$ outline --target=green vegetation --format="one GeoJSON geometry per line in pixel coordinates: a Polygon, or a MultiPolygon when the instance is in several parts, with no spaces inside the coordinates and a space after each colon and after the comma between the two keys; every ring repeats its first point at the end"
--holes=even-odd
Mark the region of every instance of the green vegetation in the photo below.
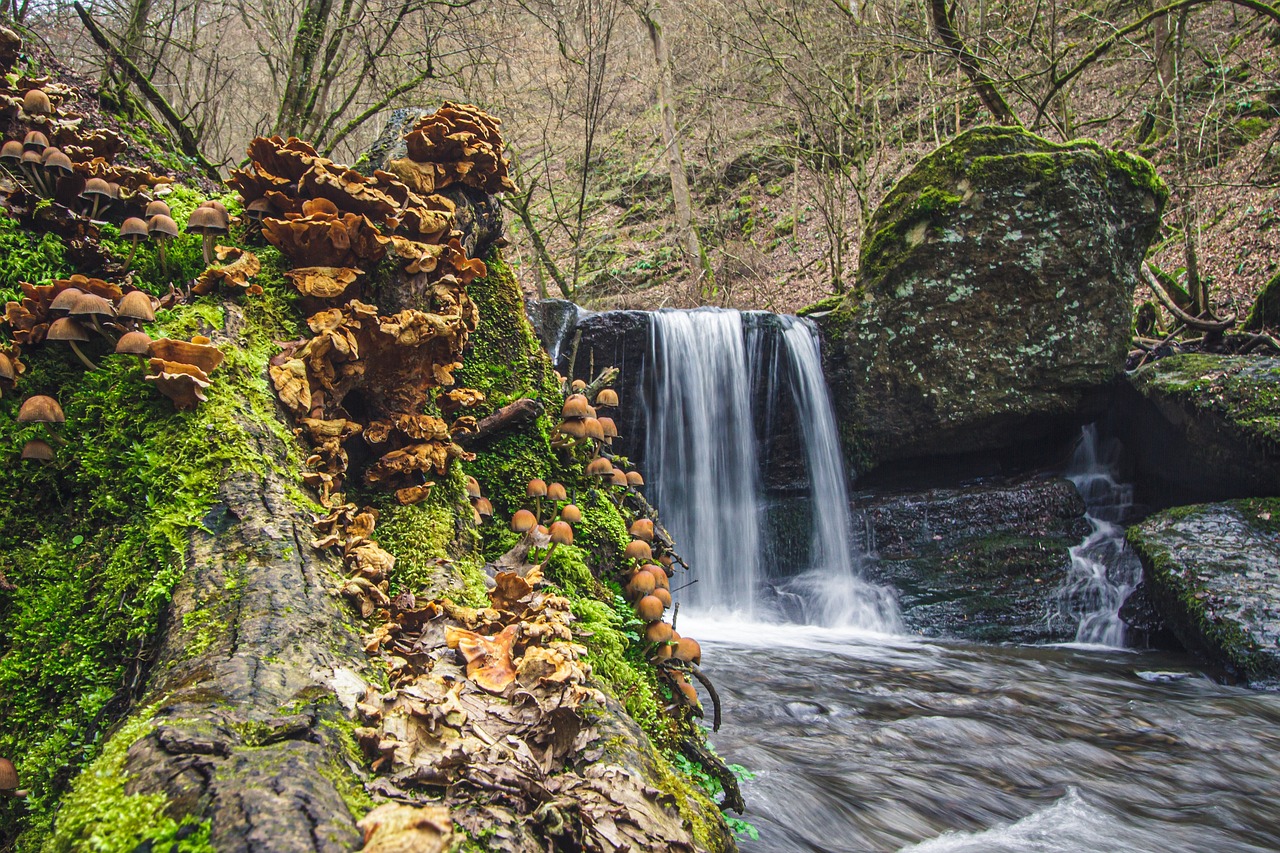
{"type": "MultiPolygon", "coordinates": [[[[29,799],[0,801],[0,844],[17,843],[17,850],[41,850],[47,842],[58,797],[81,766],[101,753],[105,733],[144,683],[157,630],[174,585],[182,575],[188,535],[215,502],[221,474],[270,469],[294,473],[303,465],[291,435],[275,414],[274,396],[265,378],[265,362],[274,352],[272,341],[297,337],[291,294],[265,251],[264,294],[242,305],[241,335],[223,345],[227,361],[213,374],[208,401],[191,412],[179,412],[147,382],[135,359],[92,351],[101,369],[87,373],[70,352],[50,343],[23,351],[28,368],[16,393],[0,398],[0,449],[10,460],[0,468],[0,568],[17,589],[0,593],[0,754],[13,755],[29,799]],[[20,400],[36,393],[58,398],[66,414],[55,461],[46,465],[17,460],[22,444],[42,431],[15,423],[20,400]],[[289,459],[263,458],[254,440],[237,425],[247,419],[273,431],[292,449],[289,459]]],[[[219,332],[226,323],[226,311],[212,298],[160,313],[148,332],[155,337],[219,332]]],[[[50,267],[58,254],[49,246],[15,256],[12,275],[27,280],[66,276],[75,270],[50,267]]],[[[185,620],[197,649],[217,640],[217,617],[199,608],[185,620]]],[[[0,234],[16,240],[11,221],[0,216],[0,234]]],[[[159,278],[142,278],[148,290],[161,291],[159,278]]]]}

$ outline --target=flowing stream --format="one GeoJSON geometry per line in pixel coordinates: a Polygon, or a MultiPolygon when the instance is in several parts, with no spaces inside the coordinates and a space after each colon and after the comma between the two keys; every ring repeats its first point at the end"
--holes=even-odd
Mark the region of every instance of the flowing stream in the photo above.
{"type": "Polygon", "coordinates": [[[1072,572],[1058,599],[1061,611],[1080,625],[1076,643],[1063,647],[989,646],[902,636],[891,592],[861,580],[862,555],[852,548],[845,477],[812,327],[793,318],[704,310],[653,314],[644,422],[649,490],[699,581],[681,592],[680,631],[702,642],[704,671],[714,680],[724,705],[724,726],[711,738],[720,752],[757,773],[742,785],[758,840],[741,839],[743,853],[910,851],[914,853],[1234,853],[1280,851],[1280,695],[1215,684],[1184,657],[1126,650],[1119,607],[1140,576],[1122,541],[1133,495],[1116,477],[1113,450],[1086,431],[1067,474],[1084,496],[1094,532],[1071,552],[1072,572]],[[760,448],[775,445],[759,429],[790,406],[801,446],[786,451],[804,461],[808,532],[779,546],[765,521],[780,505],[766,494],[760,448]]]}

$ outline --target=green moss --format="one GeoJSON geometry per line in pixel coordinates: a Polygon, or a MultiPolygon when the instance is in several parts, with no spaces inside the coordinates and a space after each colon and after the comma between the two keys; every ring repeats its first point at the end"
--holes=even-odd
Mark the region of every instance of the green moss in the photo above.
{"type": "MultiPolygon", "coordinates": [[[[302,458],[289,431],[279,420],[264,369],[277,341],[297,336],[296,321],[287,320],[289,297],[270,273],[265,294],[245,303],[243,333],[223,348],[227,359],[213,377],[207,401],[192,412],[179,412],[143,379],[137,361],[93,350],[102,369],[87,373],[69,353],[46,344],[23,353],[29,367],[18,394],[0,398],[0,450],[9,460],[0,470],[0,568],[18,590],[0,594],[0,754],[15,756],[23,783],[32,793],[25,810],[14,800],[0,801],[0,847],[16,842],[20,851],[43,848],[58,797],[75,771],[100,751],[103,731],[128,708],[127,684],[137,684],[172,589],[183,572],[188,535],[216,500],[222,473],[301,470],[302,458]],[[20,399],[36,392],[56,397],[67,414],[57,461],[46,466],[18,462],[17,455],[25,440],[41,432],[14,422],[20,399]],[[289,448],[285,458],[265,458],[240,422],[260,424],[289,448]]],[[[218,303],[206,299],[160,314],[151,335],[186,335],[221,327],[226,315],[218,303]]],[[[216,601],[188,617],[196,650],[218,640],[216,601]]]]}
{"type": "Polygon", "coordinates": [[[45,849],[54,853],[78,853],[82,851],[97,853],[129,853],[145,842],[151,842],[153,848],[171,853],[214,853],[209,838],[209,822],[176,821],[166,814],[167,799],[161,794],[127,794],[125,765],[129,747],[150,732],[156,726],[149,713],[143,712],[119,729],[108,741],[101,754],[77,779],[59,811],[56,830],[45,849]]]}
{"type": "Polygon", "coordinates": [[[1265,328],[1280,329],[1280,273],[1277,273],[1262,287],[1244,325],[1244,329],[1255,331],[1265,328]]]}
{"type": "Polygon", "coordinates": [[[1280,360],[1190,353],[1164,358],[1133,374],[1132,382],[1145,393],[1156,392],[1177,399],[1193,409],[1220,418],[1237,431],[1244,440],[1265,448],[1280,448],[1280,360]]]}
{"type": "Polygon", "coordinates": [[[52,234],[37,235],[21,227],[17,221],[0,212],[0,258],[5,259],[0,265],[0,301],[21,300],[21,293],[19,287],[20,282],[25,281],[37,284],[45,283],[64,274],[66,267],[64,245],[58,237],[52,234]]]}

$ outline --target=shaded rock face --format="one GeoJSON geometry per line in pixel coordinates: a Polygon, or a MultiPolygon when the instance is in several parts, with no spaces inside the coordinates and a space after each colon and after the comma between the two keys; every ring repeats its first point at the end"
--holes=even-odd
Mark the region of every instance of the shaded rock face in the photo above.
{"type": "Polygon", "coordinates": [[[1058,146],[1019,130],[977,127],[922,160],[878,208],[863,239],[859,287],[829,312],[815,314],[826,336],[828,379],[855,468],[861,471],[890,461],[971,452],[1035,442],[1069,433],[1101,409],[1108,385],[1122,369],[1130,331],[1131,300],[1139,264],[1156,229],[1167,192],[1147,162],[1084,142],[1058,146]]]}
{"type": "Polygon", "coordinates": [[[1120,438],[1132,453],[1136,467],[1135,477],[1141,499],[1156,506],[1280,494],[1280,358],[1184,354],[1163,358],[1127,376],[1117,400],[1115,427],[1120,438]]]}
{"type": "Polygon", "coordinates": [[[868,549],[880,557],[867,568],[874,580],[896,586],[904,622],[913,630],[931,636],[947,636],[992,642],[1056,642],[1074,639],[1077,625],[1059,613],[1056,594],[1067,576],[1070,559],[1068,550],[1090,532],[1082,499],[1069,480],[1045,479],[1011,484],[985,485],[861,499],[858,503],[869,536],[868,549]]]}
{"type": "Polygon", "coordinates": [[[1270,498],[1183,507],[1160,512],[1129,531],[1129,539],[1142,560],[1147,593],[1172,632],[1189,649],[1254,685],[1280,686],[1280,499],[1270,498]]]}

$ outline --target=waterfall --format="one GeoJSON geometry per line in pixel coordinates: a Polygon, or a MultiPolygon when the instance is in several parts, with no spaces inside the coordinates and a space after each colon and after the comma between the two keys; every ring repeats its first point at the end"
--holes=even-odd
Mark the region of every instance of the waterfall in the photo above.
{"type": "Polygon", "coordinates": [[[659,312],[652,315],[645,458],[653,496],[698,580],[678,596],[687,608],[733,612],[746,619],[788,619],[805,623],[889,631],[900,629],[892,591],[864,582],[860,572],[863,555],[854,552],[845,473],[837,429],[821,369],[818,337],[812,324],[799,318],[713,309],[659,312]],[[770,508],[763,490],[757,424],[772,424],[779,407],[790,403],[808,483],[809,546],[806,560],[798,554],[780,554],[763,535],[770,508]]]}
{"type": "Polygon", "coordinates": [[[1071,566],[1064,587],[1059,593],[1059,608],[1063,614],[1078,620],[1076,642],[1122,648],[1125,642],[1125,624],[1118,615],[1124,602],[1141,581],[1141,565],[1136,556],[1127,548],[1123,523],[1133,506],[1133,486],[1117,481],[1119,446],[1116,441],[1100,442],[1095,425],[1084,428],[1065,475],[1074,484],[1084,500],[1092,530],[1082,543],[1070,549],[1071,566]]]}

